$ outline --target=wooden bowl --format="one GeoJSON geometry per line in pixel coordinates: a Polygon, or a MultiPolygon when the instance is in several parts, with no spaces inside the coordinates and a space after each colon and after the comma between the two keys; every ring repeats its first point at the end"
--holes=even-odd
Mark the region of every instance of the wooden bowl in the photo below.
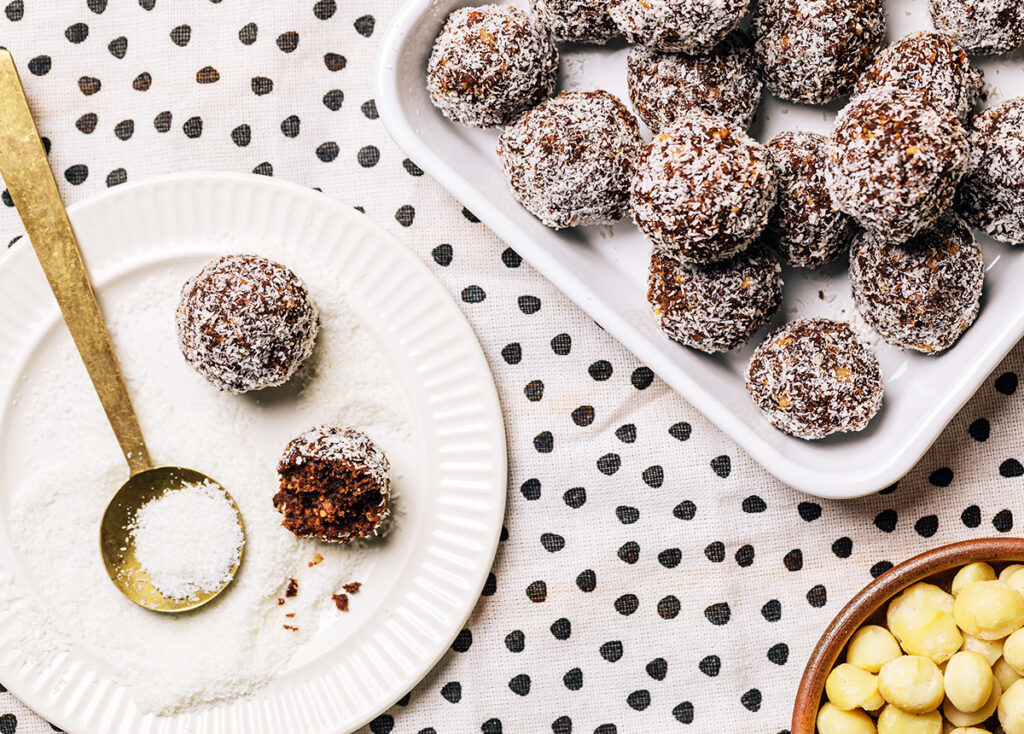
{"type": "Polygon", "coordinates": [[[799,685],[794,705],[791,727],[791,734],[814,734],[817,714],[821,704],[825,681],[853,633],[864,624],[872,622],[884,624],[884,609],[890,599],[912,584],[926,580],[948,589],[954,570],[969,563],[983,561],[995,564],[1013,562],[1024,562],[1024,538],[996,537],[965,541],[938,547],[909,559],[887,571],[862,589],[836,616],[822,635],[810,656],[799,685]]]}

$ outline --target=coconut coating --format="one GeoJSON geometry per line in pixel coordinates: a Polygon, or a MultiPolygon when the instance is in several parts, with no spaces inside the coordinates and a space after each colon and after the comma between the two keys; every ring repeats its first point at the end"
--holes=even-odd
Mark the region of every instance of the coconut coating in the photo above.
{"type": "Polygon", "coordinates": [[[432,103],[453,121],[475,127],[491,127],[511,123],[522,113],[553,93],[557,82],[558,52],[549,33],[522,10],[513,6],[484,5],[457,9],[450,14],[432,49],[427,68],[427,85],[432,103]]]}
{"type": "Polygon", "coordinates": [[[738,30],[708,53],[695,55],[659,51],[641,46],[634,46],[628,57],[627,78],[631,102],[641,118],[654,133],[674,121],[683,111],[695,108],[728,119],[745,130],[751,125],[761,99],[762,85],[753,53],[745,37],[738,30]]]}
{"type": "Polygon", "coordinates": [[[830,193],[840,209],[855,218],[861,226],[891,242],[903,242],[932,225],[951,206],[957,185],[967,168],[968,148],[966,133],[954,114],[935,102],[928,92],[885,87],[870,90],[856,98],[840,113],[827,145],[826,179],[830,193]]]}
{"type": "Polygon", "coordinates": [[[885,38],[886,22],[883,0],[758,0],[753,21],[756,53],[765,83],[776,96],[789,101],[811,104],[824,104],[852,91],[858,78],[871,62],[885,38]]]}
{"type": "Polygon", "coordinates": [[[631,205],[634,221],[656,250],[691,262],[708,263],[730,258],[746,249],[763,231],[775,202],[777,186],[768,151],[731,122],[691,110],[662,130],[642,153],[631,187],[631,205]]]}
{"type": "Polygon", "coordinates": [[[755,245],[733,259],[708,265],[698,265],[656,252],[651,255],[648,298],[664,332],[674,340],[708,353],[723,352],[742,346],[778,312],[782,296],[781,267],[776,259],[762,247],[755,245]]]}
{"type": "Polygon", "coordinates": [[[878,360],[847,323],[824,318],[796,320],[771,333],[755,351],[746,371],[746,386],[755,404],[776,428],[799,438],[817,440],[835,433],[861,431],[882,406],[883,384],[878,360]]]}
{"type": "Polygon", "coordinates": [[[700,53],[709,51],[728,36],[737,26],[746,13],[749,0],[609,0],[609,13],[629,42],[666,51],[700,53]]]}
{"type": "Polygon", "coordinates": [[[869,89],[887,86],[908,90],[918,89],[930,92],[937,102],[947,107],[963,121],[967,121],[982,95],[983,85],[983,73],[973,67],[966,52],[954,42],[934,32],[921,31],[908,35],[883,50],[857,83],[857,90],[859,94],[869,89]]]}
{"type": "Polygon", "coordinates": [[[608,12],[608,0],[531,0],[532,7],[540,20],[548,29],[556,41],[597,44],[603,44],[621,33],[608,12]]]}
{"type": "Polygon", "coordinates": [[[630,183],[643,143],[636,118],[616,97],[604,91],[566,92],[535,107],[506,129],[497,142],[497,152],[502,170],[516,198],[547,226],[557,228],[606,223],[621,219],[628,212],[630,183]]]}
{"type": "Polygon", "coordinates": [[[288,268],[265,258],[253,255],[230,255],[213,260],[183,286],[176,316],[178,344],[187,362],[219,389],[239,393],[281,385],[286,382],[312,353],[319,327],[319,313],[303,282],[288,268]]]}
{"type": "Polygon", "coordinates": [[[940,33],[950,38],[971,54],[1000,54],[1012,51],[1024,43],[1024,4],[1019,0],[929,0],[928,7],[934,27],[940,33]]]}
{"type": "Polygon", "coordinates": [[[890,345],[903,349],[912,349],[928,354],[936,354],[952,346],[978,315],[984,276],[984,266],[982,254],[969,227],[955,213],[946,213],[936,225],[903,244],[889,244],[866,232],[857,237],[851,249],[849,271],[854,301],[860,314],[890,345]]]}
{"type": "Polygon", "coordinates": [[[974,120],[970,138],[971,148],[968,171],[957,193],[957,209],[971,224],[983,230],[995,239],[1012,245],[1024,245],[1024,97],[1016,97],[988,110],[974,120]]]}
{"type": "Polygon", "coordinates": [[[772,246],[791,266],[813,269],[835,260],[846,251],[857,229],[853,219],[839,210],[827,188],[824,174],[826,137],[810,132],[784,132],[772,138],[767,144],[779,186],[778,200],[764,235],[764,241],[772,246]]]}

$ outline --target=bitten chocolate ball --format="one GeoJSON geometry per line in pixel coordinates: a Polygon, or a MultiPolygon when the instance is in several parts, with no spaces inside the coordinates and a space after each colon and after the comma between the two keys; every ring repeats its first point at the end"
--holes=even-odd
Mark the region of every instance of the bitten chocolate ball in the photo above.
{"type": "Polygon", "coordinates": [[[751,125],[761,99],[762,85],[751,48],[745,37],[738,30],[708,53],[695,55],[659,51],[636,45],[628,56],[627,79],[631,101],[639,116],[653,132],[657,132],[685,111],[696,108],[709,114],[723,117],[746,129],[751,125]]]}
{"type": "Polygon", "coordinates": [[[741,346],[778,311],[782,296],[781,267],[776,259],[761,247],[756,245],[731,260],[709,265],[696,265],[656,252],[651,255],[648,298],[664,332],[674,340],[708,353],[727,351],[741,346]]]}
{"type": "Polygon", "coordinates": [[[775,202],[777,185],[767,149],[750,138],[733,123],[692,110],[683,115],[657,135],[641,157],[631,188],[631,207],[635,222],[657,251],[692,262],[707,263],[728,259],[745,250],[763,231],[775,202]]]}
{"type": "Polygon", "coordinates": [[[936,101],[951,110],[962,121],[968,120],[983,91],[983,74],[973,67],[965,51],[950,40],[936,33],[923,31],[908,35],[883,50],[857,83],[857,92],[862,93],[870,89],[889,86],[905,90],[927,90],[936,101]]]}
{"type": "Polygon", "coordinates": [[[775,427],[798,438],[817,440],[835,433],[861,431],[881,408],[883,393],[882,377],[877,359],[846,323],[823,318],[796,320],[771,333],[755,351],[746,371],[746,386],[755,404],[775,427]]]}
{"type": "Polygon", "coordinates": [[[728,36],[738,25],[747,10],[748,0],[609,0],[609,12],[630,43],[648,46],[659,50],[690,53],[700,53],[709,51],[728,36]]]}
{"type": "Polygon", "coordinates": [[[458,9],[451,13],[435,43],[428,62],[427,83],[431,101],[451,120],[473,127],[491,127],[511,123],[522,113],[553,93],[557,82],[558,52],[548,32],[524,12],[514,6],[483,5],[458,9]]]}
{"type": "Polygon", "coordinates": [[[252,255],[230,255],[213,260],[183,286],[176,316],[179,347],[187,362],[212,383],[223,390],[239,393],[281,385],[286,382],[312,353],[319,326],[319,314],[303,282],[289,269],[268,259],[252,255]]]}
{"type": "Polygon", "coordinates": [[[968,171],[958,191],[956,208],[971,224],[983,230],[996,240],[1014,245],[1024,245],[1024,97],[1016,97],[988,110],[974,120],[970,138],[971,148],[968,171]]]}
{"type": "Polygon", "coordinates": [[[547,226],[558,228],[614,222],[623,217],[629,209],[629,187],[643,143],[636,118],[615,96],[603,91],[588,92],[566,92],[535,107],[506,129],[498,141],[497,152],[503,173],[517,199],[547,226]]]}
{"type": "Polygon", "coordinates": [[[765,83],[776,96],[789,101],[811,104],[824,104],[851,92],[859,76],[871,62],[885,37],[886,25],[883,0],[758,0],[754,16],[755,49],[765,83]]]}
{"type": "Polygon", "coordinates": [[[839,210],[827,188],[824,174],[826,137],[810,132],[784,132],[771,139],[767,144],[779,186],[778,200],[763,238],[792,266],[814,269],[835,260],[846,251],[857,229],[853,219],[839,210]]]}
{"type": "Polygon", "coordinates": [[[934,101],[929,93],[917,90],[907,91],[886,87],[868,91],[856,98],[840,113],[827,145],[826,178],[829,190],[838,207],[855,218],[860,225],[887,241],[903,242],[932,225],[951,206],[956,188],[967,167],[968,146],[965,131],[954,114],[934,101]]]}
{"type": "Polygon", "coordinates": [[[1018,0],[929,0],[928,7],[934,27],[940,33],[950,38],[971,54],[1000,54],[1012,51],[1024,43],[1024,5],[1018,0]]]}
{"type": "Polygon", "coordinates": [[[556,41],[595,44],[603,44],[621,34],[608,11],[608,0],[531,0],[533,8],[539,19],[548,29],[556,41]]]}
{"type": "Polygon", "coordinates": [[[374,535],[390,513],[389,504],[391,491],[390,464],[382,450],[366,435],[355,429],[321,426],[301,434],[290,442],[279,462],[280,490],[273,498],[273,504],[284,517],[282,525],[299,537],[313,536],[327,542],[345,542],[374,535]]]}
{"type": "Polygon", "coordinates": [[[950,348],[973,322],[978,314],[984,276],[984,266],[982,254],[969,227],[956,214],[946,213],[935,226],[904,243],[897,245],[888,244],[869,233],[863,233],[854,241],[850,256],[850,277],[854,301],[860,314],[890,345],[903,349],[912,349],[928,354],[936,354],[950,348]]]}

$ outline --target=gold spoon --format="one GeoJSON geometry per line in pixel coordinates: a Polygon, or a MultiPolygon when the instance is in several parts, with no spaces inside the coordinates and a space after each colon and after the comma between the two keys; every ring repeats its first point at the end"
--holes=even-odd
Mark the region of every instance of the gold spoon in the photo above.
{"type": "MultiPolygon", "coordinates": [[[[212,600],[230,583],[239,565],[232,567],[228,581],[214,591],[198,593],[195,598],[179,600],[163,597],[139,566],[130,529],[136,513],[146,502],[183,487],[208,482],[222,489],[219,484],[193,469],[165,466],[153,466],[71,224],[63,205],[11,54],[0,48],[0,172],[14,202],[115,435],[129,466],[130,476],[107,504],[100,527],[100,548],[106,570],[113,582],[130,600],[146,608],[162,612],[180,612],[196,608],[212,600]]],[[[226,491],[244,534],[244,528],[238,507],[226,491]]]]}

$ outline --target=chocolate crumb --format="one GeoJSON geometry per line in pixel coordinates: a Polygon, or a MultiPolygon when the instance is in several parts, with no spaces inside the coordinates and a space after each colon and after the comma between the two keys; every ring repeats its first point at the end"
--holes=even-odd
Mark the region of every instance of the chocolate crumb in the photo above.
{"type": "Polygon", "coordinates": [[[361,582],[352,582],[347,584],[343,585],[343,589],[347,592],[352,594],[356,593],[360,590],[361,586],[361,582]]]}
{"type": "Polygon", "coordinates": [[[295,613],[287,613],[285,616],[288,618],[293,618],[295,617],[295,613]]]}
{"type": "Polygon", "coordinates": [[[296,597],[298,590],[297,579],[291,578],[285,592],[285,596],[289,598],[296,597]]]}
{"type": "Polygon", "coordinates": [[[349,602],[348,595],[344,593],[340,594],[336,594],[332,595],[332,599],[335,603],[338,609],[343,612],[347,612],[349,608],[349,602]]]}
{"type": "Polygon", "coordinates": [[[284,605],[285,603],[285,599],[283,598],[278,598],[277,602],[279,606],[280,605],[284,605]]]}
{"type": "Polygon", "coordinates": [[[824,297],[824,292],[821,290],[818,291],[818,296],[820,300],[824,300],[825,296],[824,297]]]}
{"type": "Polygon", "coordinates": [[[290,631],[298,631],[299,628],[291,625],[283,625],[283,628],[290,631]]]}

